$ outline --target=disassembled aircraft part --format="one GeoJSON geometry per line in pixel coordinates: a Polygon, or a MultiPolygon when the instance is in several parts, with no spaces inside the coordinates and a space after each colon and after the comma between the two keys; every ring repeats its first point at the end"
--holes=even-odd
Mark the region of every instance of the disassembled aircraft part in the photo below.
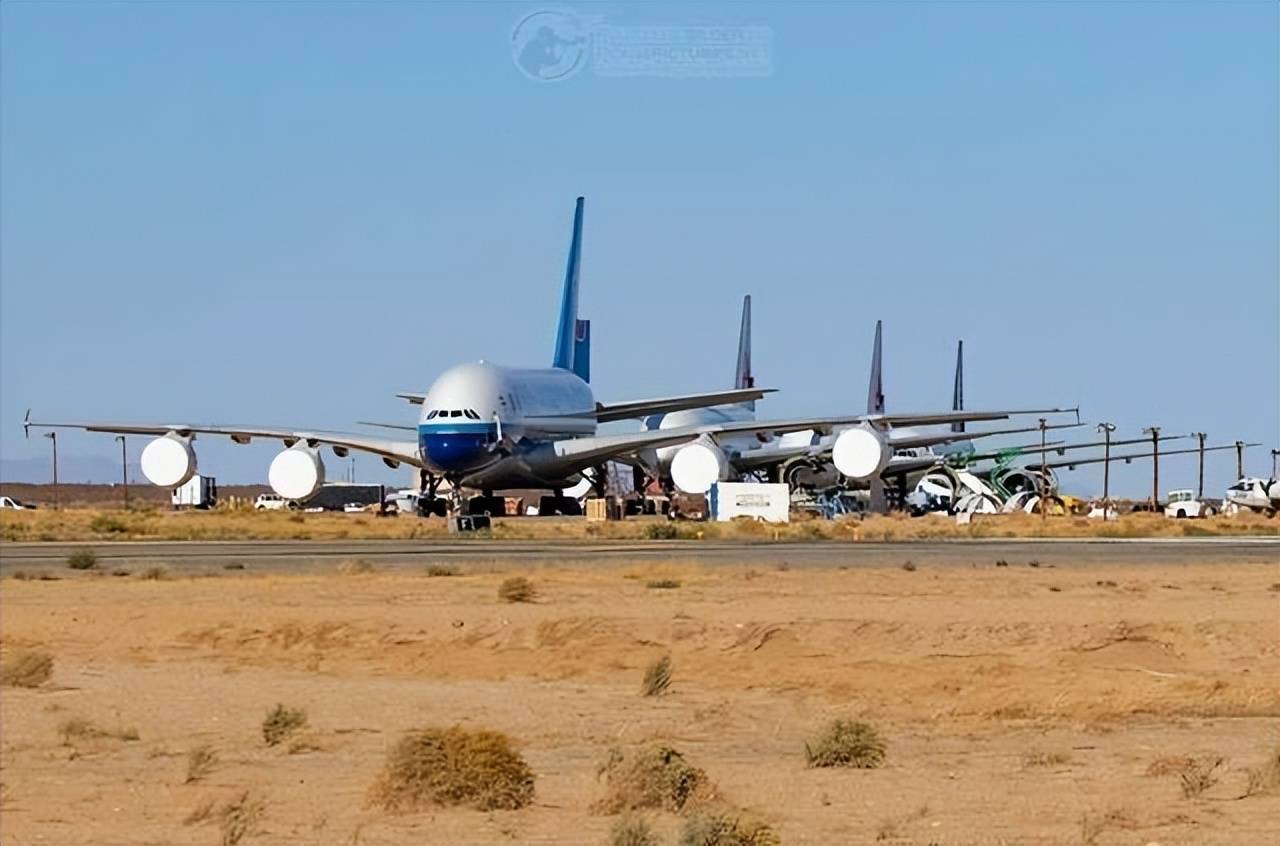
{"type": "Polygon", "coordinates": [[[311,496],[324,484],[325,476],[324,464],[317,449],[297,444],[278,454],[270,464],[268,476],[269,484],[278,495],[288,500],[302,500],[311,496]]]}
{"type": "Polygon", "coordinates": [[[171,432],[150,442],[143,450],[140,461],[143,473],[153,484],[166,488],[180,487],[195,475],[197,468],[197,457],[192,447],[190,438],[171,432]]]}

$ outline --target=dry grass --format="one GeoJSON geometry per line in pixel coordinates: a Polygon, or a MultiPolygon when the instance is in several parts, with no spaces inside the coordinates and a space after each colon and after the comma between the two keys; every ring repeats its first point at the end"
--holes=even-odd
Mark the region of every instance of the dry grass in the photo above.
{"type": "Polygon", "coordinates": [[[199,824],[208,820],[213,816],[214,810],[214,800],[210,798],[202,801],[193,808],[183,820],[183,825],[189,826],[199,824]]]}
{"type": "Polygon", "coordinates": [[[305,725],[307,721],[306,712],[302,709],[288,708],[282,704],[278,704],[265,717],[262,724],[262,736],[269,747],[280,743],[305,725]]]}
{"type": "Polygon", "coordinates": [[[1179,774],[1182,791],[1184,798],[1196,798],[1218,783],[1220,779],[1218,771],[1225,762],[1224,758],[1216,756],[1195,760],[1179,774]]]}
{"type": "Polygon", "coordinates": [[[430,577],[450,577],[460,575],[461,571],[457,567],[450,565],[437,564],[427,565],[426,571],[426,575],[430,577]]]}
{"type": "Polygon", "coordinates": [[[659,846],[659,840],[648,820],[641,815],[630,813],[625,813],[616,820],[611,828],[608,841],[608,846],[659,846]]]}
{"type": "Polygon", "coordinates": [[[498,732],[453,727],[448,729],[431,728],[407,732],[390,750],[383,772],[370,790],[370,799],[373,804],[392,811],[408,811],[431,806],[467,806],[479,810],[518,809],[530,803],[534,792],[534,775],[526,762],[511,746],[510,739],[498,732]]]}
{"type": "Polygon", "coordinates": [[[1248,769],[1248,779],[1245,796],[1264,795],[1280,793],[1280,744],[1269,751],[1266,759],[1262,766],[1248,769]]]}
{"type": "Polygon", "coordinates": [[[52,656],[44,652],[31,651],[17,653],[0,665],[0,684],[17,687],[34,688],[43,684],[51,678],[54,662],[52,656]]]}
{"type": "Polygon", "coordinates": [[[345,575],[365,575],[374,573],[376,569],[372,562],[364,559],[357,559],[341,562],[338,566],[338,572],[345,575]]]}
{"type": "Polygon", "coordinates": [[[221,846],[235,846],[255,831],[264,811],[265,803],[246,790],[240,796],[224,805],[218,812],[221,828],[221,846]]]}
{"type": "Polygon", "coordinates": [[[665,692],[670,685],[672,674],[672,661],[670,655],[665,655],[648,665],[643,678],[641,691],[643,696],[656,696],[665,692]]]}
{"type": "Polygon", "coordinates": [[[209,744],[204,744],[190,749],[187,762],[187,771],[184,783],[189,784],[201,780],[210,773],[217,762],[217,755],[209,744]]]}
{"type": "Polygon", "coordinates": [[[646,584],[646,588],[657,590],[667,590],[680,588],[682,584],[680,580],[668,578],[650,580],[646,584]]]}
{"type": "Polygon", "coordinates": [[[805,744],[806,763],[810,767],[833,767],[876,768],[883,764],[886,754],[886,745],[875,728],[865,723],[840,719],[835,719],[811,741],[805,744]]]}
{"type": "Polygon", "coordinates": [[[510,603],[525,603],[534,601],[537,596],[536,588],[530,580],[524,577],[516,576],[505,579],[498,588],[498,595],[501,600],[510,603]]]}
{"type": "Polygon", "coordinates": [[[596,773],[605,781],[605,796],[592,807],[598,812],[608,814],[645,809],[659,809],[678,813],[693,804],[702,802],[713,797],[714,789],[704,771],[689,764],[679,752],[667,745],[655,744],[626,751],[614,748],[596,773]]]}
{"type": "Polygon", "coordinates": [[[159,581],[168,579],[170,575],[166,567],[160,565],[156,565],[147,568],[138,574],[138,578],[142,580],[153,581],[159,581]]]}
{"type": "Polygon", "coordinates": [[[134,727],[119,728],[114,730],[106,729],[85,718],[75,717],[66,720],[59,724],[58,731],[64,745],[70,746],[78,742],[100,739],[112,739],[129,742],[136,741],[140,738],[139,732],[134,727]]]}
{"type": "Polygon", "coordinates": [[[780,846],[781,839],[771,826],[747,813],[731,807],[699,812],[689,819],[680,834],[677,846],[780,846]]]}
{"type": "Polygon", "coordinates": [[[1022,764],[1024,769],[1040,767],[1049,767],[1062,766],[1071,762],[1070,752],[1056,751],[1049,752],[1040,750],[1032,750],[1023,755],[1022,764]]]}
{"type": "MultiPolygon", "coordinates": [[[[1174,520],[1151,514],[1128,514],[1107,523],[1082,517],[1060,516],[1043,520],[1037,515],[981,515],[966,526],[940,516],[914,518],[899,514],[832,521],[806,520],[780,525],[764,525],[751,520],[726,523],[684,523],[649,517],[590,524],[581,518],[500,518],[494,521],[493,538],[543,540],[732,539],[762,542],[807,540],[886,541],[921,539],[1010,537],[1163,537],[1237,535],[1280,535],[1280,521],[1255,514],[1220,516],[1203,520],[1174,520]]],[[[303,514],[286,512],[229,510],[170,512],[158,508],[120,509],[70,508],[59,510],[7,511],[0,515],[0,539],[11,541],[222,540],[311,539],[316,540],[445,538],[448,532],[444,521],[405,517],[371,520],[340,513],[303,514]]]]}

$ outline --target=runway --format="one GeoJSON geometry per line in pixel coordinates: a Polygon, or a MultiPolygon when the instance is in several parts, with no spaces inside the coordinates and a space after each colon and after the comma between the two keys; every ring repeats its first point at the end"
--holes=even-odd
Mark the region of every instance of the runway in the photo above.
{"type": "Polygon", "coordinates": [[[651,560],[676,560],[694,564],[813,568],[899,566],[908,561],[920,566],[972,567],[996,564],[1060,567],[1107,563],[1133,565],[1223,563],[1280,563],[1280,538],[1181,538],[1175,539],[995,539],[881,543],[799,542],[640,541],[606,543],[470,540],[424,541],[320,541],[7,543],[0,547],[0,576],[19,571],[66,571],[66,559],[75,549],[92,548],[98,556],[98,570],[163,565],[178,574],[230,569],[276,573],[324,572],[345,561],[363,560],[385,568],[409,568],[444,561],[460,565],[585,566],[651,560]]]}

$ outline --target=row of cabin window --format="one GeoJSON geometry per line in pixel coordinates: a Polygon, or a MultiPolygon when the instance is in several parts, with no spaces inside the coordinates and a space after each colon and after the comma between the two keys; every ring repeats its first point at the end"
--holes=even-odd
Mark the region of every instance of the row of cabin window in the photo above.
{"type": "Polygon", "coordinates": [[[439,417],[464,417],[475,420],[480,420],[481,418],[477,412],[471,409],[436,410],[432,409],[428,414],[426,419],[430,420],[439,417]]]}

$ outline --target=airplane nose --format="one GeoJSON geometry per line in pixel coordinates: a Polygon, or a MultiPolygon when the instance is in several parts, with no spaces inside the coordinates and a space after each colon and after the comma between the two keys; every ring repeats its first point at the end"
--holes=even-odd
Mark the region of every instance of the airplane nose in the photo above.
{"type": "Polygon", "coordinates": [[[471,469],[483,463],[488,454],[488,437],[486,433],[453,432],[447,433],[431,433],[423,432],[420,437],[420,443],[424,456],[429,463],[444,471],[463,471],[471,469]]]}

